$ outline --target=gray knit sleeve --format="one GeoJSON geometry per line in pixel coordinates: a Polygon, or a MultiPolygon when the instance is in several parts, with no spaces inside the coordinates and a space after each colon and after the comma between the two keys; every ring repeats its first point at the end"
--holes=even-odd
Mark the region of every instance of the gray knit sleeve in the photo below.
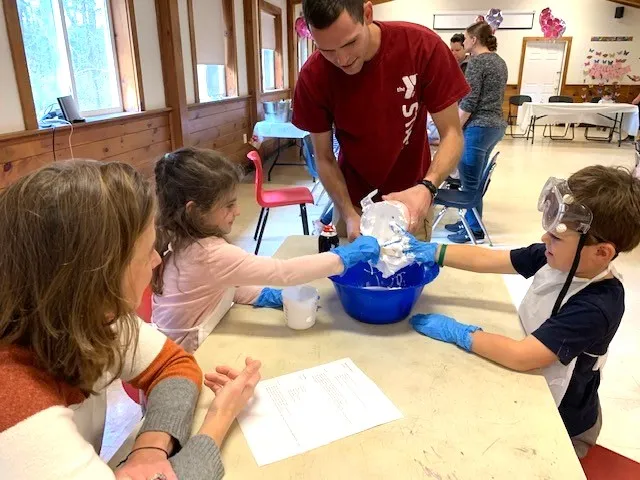
{"type": "Polygon", "coordinates": [[[179,480],[221,480],[225,474],[220,455],[220,451],[218,447],[212,439],[205,435],[196,435],[189,440],[180,452],[169,459],[175,473],[179,480]]]}
{"type": "Polygon", "coordinates": [[[180,446],[184,446],[190,435],[194,412],[199,394],[198,388],[190,379],[173,377],[163,380],[155,386],[148,397],[147,408],[140,434],[150,431],[168,433],[178,442],[180,446]]]}

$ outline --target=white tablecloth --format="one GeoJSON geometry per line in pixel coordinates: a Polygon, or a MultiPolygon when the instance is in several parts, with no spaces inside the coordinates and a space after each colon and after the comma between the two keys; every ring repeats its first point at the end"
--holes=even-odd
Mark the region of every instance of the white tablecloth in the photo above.
{"type": "Polygon", "coordinates": [[[637,135],[639,127],[639,120],[638,107],[631,104],[622,104],[618,103],[608,104],[578,103],[546,103],[542,104],[527,102],[519,109],[517,123],[522,133],[526,132],[534,115],[537,119],[535,125],[552,125],[558,123],[572,123],[577,124],[582,123],[609,127],[613,126],[616,114],[624,114],[622,122],[622,131],[633,136],[637,135]]]}
{"type": "Polygon", "coordinates": [[[278,122],[260,121],[254,126],[253,135],[251,143],[255,148],[259,148],[265,138],[301,139],[309,135],[309,133],[298,128],[290,122],[282,123],[278,122]]]}

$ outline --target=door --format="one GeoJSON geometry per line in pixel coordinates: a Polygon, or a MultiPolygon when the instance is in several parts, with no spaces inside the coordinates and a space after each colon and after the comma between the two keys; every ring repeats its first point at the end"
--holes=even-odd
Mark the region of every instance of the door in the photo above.
{"type": "Polygon", "coordinates": [[[559,95],[561,90],[561,85],[565,60],[565,52],[567,43],[562,41],[528,41],[526,47],[520,94],[531,96],[534,103],[547,103],[550,96],[559,95]]]}

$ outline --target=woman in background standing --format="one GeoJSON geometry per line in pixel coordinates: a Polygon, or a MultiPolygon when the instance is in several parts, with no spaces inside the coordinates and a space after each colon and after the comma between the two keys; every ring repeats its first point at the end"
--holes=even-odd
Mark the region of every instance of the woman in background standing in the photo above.
{"type": "MultiPolygon", "coordinates": [[[[472,191],[481,187],[480,182],[485,167],[492,151],[504,135],[506,124],[503,115],[502,107],[508,75],[506,62],[497,53],[497,40],[491,27],[485,22],[476,22],[465,31],[464,50],[471,55],[468,64],[465,75],[472,91],[460,102],[459,112],[464,131],[464,151],[459,166],[461,181],[464,190],[472,191]]],[[[461,222],[445,226],[452,233],[448,238],[455,243],[468,243],[470,239],[461,222]]],[[[483,240],[484,234],[478,221],[472,211],[468,211],[465,217],[476,239],[483,240]]],[[[482,202],[477,207],[478,214],[482,215],[482,202]]]]}

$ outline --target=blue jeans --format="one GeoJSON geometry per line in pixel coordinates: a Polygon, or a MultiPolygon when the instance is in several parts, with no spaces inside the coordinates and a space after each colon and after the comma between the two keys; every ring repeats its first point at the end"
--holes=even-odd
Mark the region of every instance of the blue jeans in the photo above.
{"type": "MultiPolygon", "coordinates": [[[[488,163],[492,151],[497,144],[503,137],[505,132],[505,128],[485,127],[471,126],[464,129],[464,151],[459,166],[460,178],[463,190],[473,191],[484,187],[480,184],[484,170],[488,163]]],[[[482,231],[481,227],[475,216],[471,210],[468,210],[465,217],[470,227],[474,232],[478,232],[482,231]]],[[[482,201],[476,207],[480,216],[482,216],[482,210],[483,206],[482,201]]]]}

